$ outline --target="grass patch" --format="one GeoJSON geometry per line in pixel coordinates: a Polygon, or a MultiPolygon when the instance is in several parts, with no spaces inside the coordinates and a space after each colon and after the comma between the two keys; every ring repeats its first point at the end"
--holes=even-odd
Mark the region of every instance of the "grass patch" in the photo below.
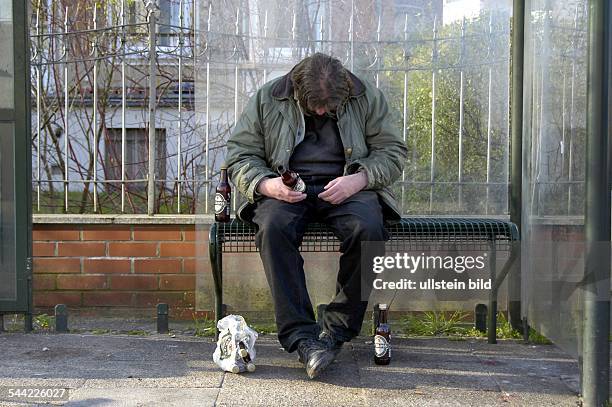
{"type": "Polygon", "coordinates": [[[532,328],[530,328],[529,337],[529,342],[532,343],[536,344],[549,345],[553,343],[548,339],[548,338],[536,331],[532,328]]]}
{"type": "Polygon", "coordinates": [[[522,334],[518,331],[513,329],[510,323],[506,317],[504,313],[498,313],[497,320],[497,338],[502,339],[522,339],[522,334]]]}
{"type": "Polygon", "coordinates": [[[110,334],[111,332],[111,330],[109,329],[94,329],[90,331],[91,334],[98,335],[110,334]]]}
{"type": "Polygon", "coordinates": [[[455,341],[459,342],[466,341],[467,339],[466,337],[460,336],[451,336],[447,339],[450,341],[455,341]]]}
{"type": "Polygon", "coordinates": [[[41,314],[36,316],[35,316],[33,320],[34,328],[37,329],[45,331],[49,331],[54,323],[55,317],[47,315],[48,314],[41,314]]]}
{"type": "Polygon", "coordinates": [[[401,323],[403,326],[403,333],[412,336],[434,336],[457,335],[464,334],[465,330],[460,324],[468,317],[468,313],[460,311],[455,311],[451,314],[447,312],[429,311],[421,315],[410,315],[402,318],[401,323]]]}
{"type": "MultiPolygon", "coordinates": [[[[431,311],[416,315],[412,315],[401,318],[399,322],[400,330],[403,334],[410,336],[429,336],[433,337],[446,336],[449,340],[456,341],[466,340],[466,338],[485,338],[487,334],[478,330],[474,326],[466,327],[466,320],[469,314],[461,311],[456,311],[452,313],[436,311],[431,311]]],[[[500,312],[497,318],[497,327],[496,334],[498,339],[522,339],[522,333],[513,329],[505,314],[500,312]]],[[[544,336],[531,328],[529,336],[529,342],[536,344],[551,344],[552,342],[544,336]]]]}
{"type": "Polygon", "coordinates": [[[128,335],[137,336],[148,336],[149,334],[147,331],[143,330],[129,330],[125,333],[128,335]]]}
{"type": "Polygon", "coordinates": [[[272,334],[277,332],[277,328],[275,323],[271,322],[263,322],[259,323],[255,323],[250,325],[252,329],[253,329],[259,333],[257,334],[263,335],[267,335],[272,334]]]}
{"type": "Polygon", "coordinates": [[[199,337],[211,337],[215,335],[216,329],[215,321],[207,318],[198,318],[194,317],[194,336],[199,337]]]}

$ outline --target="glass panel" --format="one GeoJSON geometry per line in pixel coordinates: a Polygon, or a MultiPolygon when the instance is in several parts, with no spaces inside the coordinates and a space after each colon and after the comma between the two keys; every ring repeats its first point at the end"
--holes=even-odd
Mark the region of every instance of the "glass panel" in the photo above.
{"type": "MultiPolygon", "coordinates": [[[[218,181],[219,167],[224,162],[225,142],[247,101],[264,83],[284,75],[301,59],[316,52],[333,55],[358,76],[382,90],[389,104],[390,119],[406,142],[409,151],[404,174],[392,188],[406,215],[442,214],[503,215],[508,213],[509,99],[509,62],[511,1],[464,0],[451,2],[398,0],[394,1],[262,0],[251,2],[252,7],[244,7],[244,2],[234,0],[225,2],[223,8],[207,1],[196,0],[200,18],[197,45],[200,49],[196,90],[197,123],[202,123],[203,147],[208,148],[210,155],[204,155],[202,165],[208,165],[212,182],[201,189],[199,212],[210,211],[212,191],[218,181]]],[[[265,279],[256,255],[234,257],[224,256],[226,286],[235,288],[225,292],[227,303],[259,310],[269,307],[265,279]],[[245,269],[255,271],[245,277],[245,269]]],[[[324,272],[337,267],[335,255],[306,255],[307,280],[317,282],[310,294],[327,299],[335,286],[335,273],[324,272]]],[[[199,280],[198,305],[205,309],[211,298],[211,277],[203,275],[199,280]]],[[[414,302],[406,306],[413,310],[421,309],[414,302]]]]}
{"type": "Polygon", "coordinates": [[[575,357],[581,352],[580,339],[582,315],[582,283],[584,276],[584,199],[586,128],[587,41],[587,0],[556,2],[547,0],[533,0],[526,3],[525,30],[523,180],[522,266],[525,308],[530,325],[575,357]]]}
{"type": "Polygon", "coordinates": [[[0,300],[16,300],[16,270],[15,247],[15,207],[13,162],[14,152],[14,123],[0,123],[0,300]]]}
{"type": "Polygon", "coordinates": [[[13,44],[12,2],[12,0],[0,0],[0,52],[3,56],[0,59],[0,109],[14,109],[14,81],[13,44]]]}
{"type": "MultiPolygon", "coordinates": [[[[432,0],[419,2],[402,0],[381,3],[373,0],[356,2],[319,0],[290,2],[274,0],[259,0],[256,7],[244,8],[240,1],[228,1],[226,7],[212,7],[209,20],[208,1],[195,1],[200,13],[199,46],[204,52],[199,65],[196,110],[202,123],[209,122],[209,165],[215,177],[223,160],[224,144],[234,124],[234,110],[239,116],[249,96],[266,82],[285,74],[301,59],[315,52],[323,52],[334,56],[362,78],[370,81],[383,91],[391,107],[391,117],[398,131],[406,140],[409,152],[402,184],[400,179],[393,189],[404,212],[409,215],[440,214],[507,215],[509,136],[509,60],[511,0],[495,1],[465,0],[446,2],[432,0]]],[[[216,179],[207,188],[213,189],[216,179]]]]}

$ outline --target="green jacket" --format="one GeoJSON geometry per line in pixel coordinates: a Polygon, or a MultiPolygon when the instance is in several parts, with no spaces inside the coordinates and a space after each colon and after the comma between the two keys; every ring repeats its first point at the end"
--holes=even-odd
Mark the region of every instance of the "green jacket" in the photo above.
{"type": "MultiPolygon", "coordinates": [[[[238,209],[238,218],[250,222],[257,197],[255,188],[263,178],[278,176],[276,169],[281,165],[287,168],[293,150],[297,144],[303,140],[305,129],[304,117],[295,97],[290,73],[263,85],[249,101],[238,121],[227,143],[226,163],[229,175],[235,186],[249,200],[238,209]]],[[[384,95],[380,90],[349,72],[353,86],[349,100],[337,110],[337,122],[345,154],[344,175],[352,174],[363,168],[368,178],[367,189],[376,191],[379,195],[383,208],[384,217],[388,220],[396,220],[402,217],[389,186],[401,176],[407,154],[407,148],[399,133],[394,127],[384,95]]]]}

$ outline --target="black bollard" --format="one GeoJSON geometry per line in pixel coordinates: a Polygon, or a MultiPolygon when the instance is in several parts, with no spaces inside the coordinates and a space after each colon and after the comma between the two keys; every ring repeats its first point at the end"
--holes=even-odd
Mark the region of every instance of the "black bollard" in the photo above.
{"type": "Polygon", "coordinates": [[[523,319],[522,317],[523,339],[525,343],[528,343],[529,341],[530,327],[529,327],[527,318],[525,316],[523,319]]]}
{"type": "Polygon", "coordinates": [[[379,320],[380,309],[378,303],[377,303],[373,305],[372,322],[372,335],[375,335],[376,331],[377,326],[378,328],[379,320]]]}
{"type": "Polygon", "coordinates": [[[487,329],[487,306],[484,304],[476,304],[474,315],[475,329],[483,333],[485,333],[487,329]]]}
{"type": "Polygon", "coordinates": [[[169,332],[168,319],[168,304],[164,303],[159,303],[157,306],[157,332],[160,334],[166,334],[169,332]]]}
{"type": "Polygon", "coordinates": [[[68,333],[68,310],[65,304],[57,304],[55,307],[55,333],[68,333]]]}

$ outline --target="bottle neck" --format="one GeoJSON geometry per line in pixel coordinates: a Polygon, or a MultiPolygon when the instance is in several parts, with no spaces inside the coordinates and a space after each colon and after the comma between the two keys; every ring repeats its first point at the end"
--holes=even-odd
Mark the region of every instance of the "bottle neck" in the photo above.
{"type": "Polygon", "coordinates": [[[220,181],[223,182],[227,183],[228,179],[227,174],[227,169],[223,168],[220,173],[220,181]]]}
{"type": "Polygon", "coordinates": [[[387,322],[388,317],[387,316],[387,310],[381,310],[380,313],[380,323],[382,324],[386,324],[387,322]]]}

